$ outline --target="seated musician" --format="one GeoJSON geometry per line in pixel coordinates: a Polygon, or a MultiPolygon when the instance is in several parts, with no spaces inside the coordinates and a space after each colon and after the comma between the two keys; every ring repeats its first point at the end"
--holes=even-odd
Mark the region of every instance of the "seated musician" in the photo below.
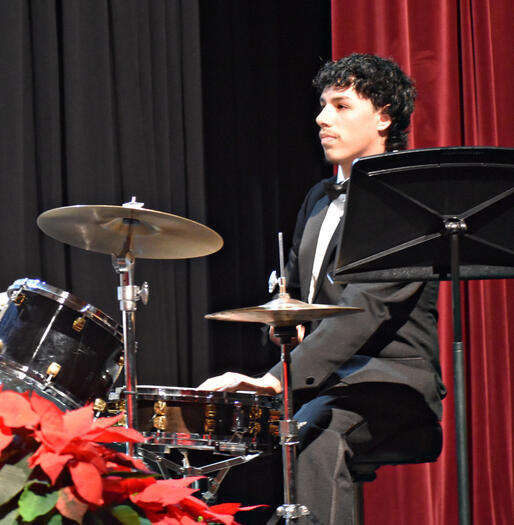
{"type": "MultiPolygon", "coordinates": [[[[299,212],[286,268],[288,291],[305,302],[359,307],[363,310],[351,315],[328,318],[318,323],[291,353],[291,373],[295,399],[303,404],[294,418],[305,423],[300,430],[297,481],[297,501],[305,506],[325,525],[352,524],[353,484],[349,467],[353,453],[370,450],[406,428],[435,424],[441,416],[441,400],[446,392],[441,381],[438,353],[436,301],[439,285],[431,282],[352,284],[331,283],[325,275],[335,256],[335,246],[343,215],[344,193],[331,198],[326,192],[327,181],[320,181],[309,191],[299,212]]],[[[325,64],[314,78],[314,85],[319,92],[321,108],[316,120],[326,161],[338,166],[338,174],[327,182],[343,182],[350,177],[352,164],[357,158],[406,148],[408,128],[414,105],[415,89],[412,82],[393,61],[370,55],[354,54],[339,60],[325,64]]],[[[231,372],[206,380],[199,388],[207,390],[249,390],[264,394],[281,393],[281,367],[278,363],[264,376],[257,378],[231,372]]]]}

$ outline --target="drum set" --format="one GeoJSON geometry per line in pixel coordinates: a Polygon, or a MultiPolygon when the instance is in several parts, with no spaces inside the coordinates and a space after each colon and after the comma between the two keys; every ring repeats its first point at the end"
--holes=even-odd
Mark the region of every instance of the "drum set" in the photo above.
{"type": "Polygon", "coordinates": [[[148,302],[148,284],[134,285],[135,259],[182,259],[204,256],[218,251],[223,245],[222,237],[206,226],[182,217],[145,208],[134,198],[121,206],[81,205],[52,209],[41,214],[36,221],[43,232],[61,242],[86,250],[111,255],[114,272],[120,277],[117,293],[122,319],[121,324],[82,299],[39,280],[26,278],[16,280],[7,290],[8,299],[0,313],[0,381],[4,388],[19,391],[34,390],[64,410],[78,408],[92,402],[96,417],[126,412],[124,424],[141,432],[147,440],[141,445],[126,444],[127,452],[142,459],[164,476],[210,475],[203,498],[212,502],[220,484],[230,468],[269,453],[281,444],[284,476],[284,504],[276,510],[277,520],[283,518],[286,523],[309,514],[309,510],[296,503],[294,481],[298,424],[293,418],[292,392],[289,368],[289,348],[298,323],[355,312],[356,308],[307,304],[290,298],[286,291],[282,247],[280,253],[279,295],[267,304],[206,315],[208,319],[262,323],[273,326],[281,342],[283,396],[264,396],[249,392],[200,391],[196,389],[137,384],[136,361],[135,315],[138,300],[148,302]],[[205,450],[222,455],[224,459],[198,467],[190,466],[187,450],[205,450]],[[170,460],[169,452],[179,450],[183,458],[181,463],[170,460]],[[123,373],[125,386],[115,388],[115,383],[123,373]]]}

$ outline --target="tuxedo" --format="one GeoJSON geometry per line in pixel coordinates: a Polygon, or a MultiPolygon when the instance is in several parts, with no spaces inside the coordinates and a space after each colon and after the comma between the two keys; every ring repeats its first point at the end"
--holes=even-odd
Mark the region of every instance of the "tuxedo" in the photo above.
{"type": "MultiPolygon", "coordinates": [[[[325,525],[351,523],[351,496],[352,482],[348,465],[355,450],[368,450],[406,426],[430,423],[441,418],[441,400],[445,393],[439,365],[436,309],[438,284],[433,282],[343,284],[330,282],[326,275],[334,261],[336,246],[344,220],[344,214],[328,244],[314,290],[313,303],[360,307],[359,312],[321,320],[291,353],[291,379],[295,400],[303,404],[295,418],[305,423],[300,432],[298,488],[298,501],[307,505],[325,525]]],[[[286,268],[288,292],[307,302],[319,232],[330,202],[324,190],[325,181],[321,181],[309,191],[299,212],[286,268]]],[[[280,362],[269,371],[279,379],[281,371],[280,362]]]]}

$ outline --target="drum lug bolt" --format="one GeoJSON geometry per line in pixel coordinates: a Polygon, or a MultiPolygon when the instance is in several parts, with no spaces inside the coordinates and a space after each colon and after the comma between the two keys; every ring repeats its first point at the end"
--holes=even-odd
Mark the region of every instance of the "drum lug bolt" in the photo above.
{"type": "Polygon", "coordinates": [[[86,324],[86,319],[83,317],[77,317],[79,318],[75,319],[72,325],[73,329],[74,330],[79,333],[83,330],[86,324]]]}
{"type": "Polygon", "coordinates": [[[93,409],[97,412],[104,412],[105,408],[106,410],[107,405],[106,401],[101,398],[96,398],[94,401],[93,405],[93,409]]]}
{"type": "Polygon", "coordinates": [[[96,398],[93,403],[94,417],[95,419],[101,416],[101,415],[105,410],[107,406],[107,405],[106,401],[101,398],[96,398]]]}
{"type": "Polygon", "coordinates": [[[61,369],[61,365],[57,362],[53,362],[48,366],[47,371],[47,377],[45,381],[45,386],[48,386],[59,373],[61,369]]]}

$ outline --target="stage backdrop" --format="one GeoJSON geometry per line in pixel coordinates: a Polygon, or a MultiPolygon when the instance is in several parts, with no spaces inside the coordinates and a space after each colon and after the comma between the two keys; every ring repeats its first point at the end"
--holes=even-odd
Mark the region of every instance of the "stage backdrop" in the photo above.
{"type": "MultiPolygon", "coordinates": [[[[511,0],[427,0],[423,2],[416,0],[332,0],[333,57],[338,58],[352,52],[374,53],[395,59],[407,73],[414,77],[418,91],[418,100],[413,123],[410,147],[418,148],[443,146],[476,145],[514,147],[514,136],[512,94],[514,34],[512,27],[514,5],[511,0]]],[[[470,478],[473,524],[478,525],[509,525],[514,522],[513,426],[514,349],[514,280],[465,282],[462,286],[467,372],[470,478]]],[[[444,447],[440,459],[434,464],[387,467],[380,469],[376,482],[365,485],[365,515],[367,524],[394,525],[446,525],[458,523],[455,449],[453,423],[453,392],[451,302],[448,283],[443,284],[440,299],[440,315],[441,355],[444,378],[450,392],[444,403],[444,447]]]]}

